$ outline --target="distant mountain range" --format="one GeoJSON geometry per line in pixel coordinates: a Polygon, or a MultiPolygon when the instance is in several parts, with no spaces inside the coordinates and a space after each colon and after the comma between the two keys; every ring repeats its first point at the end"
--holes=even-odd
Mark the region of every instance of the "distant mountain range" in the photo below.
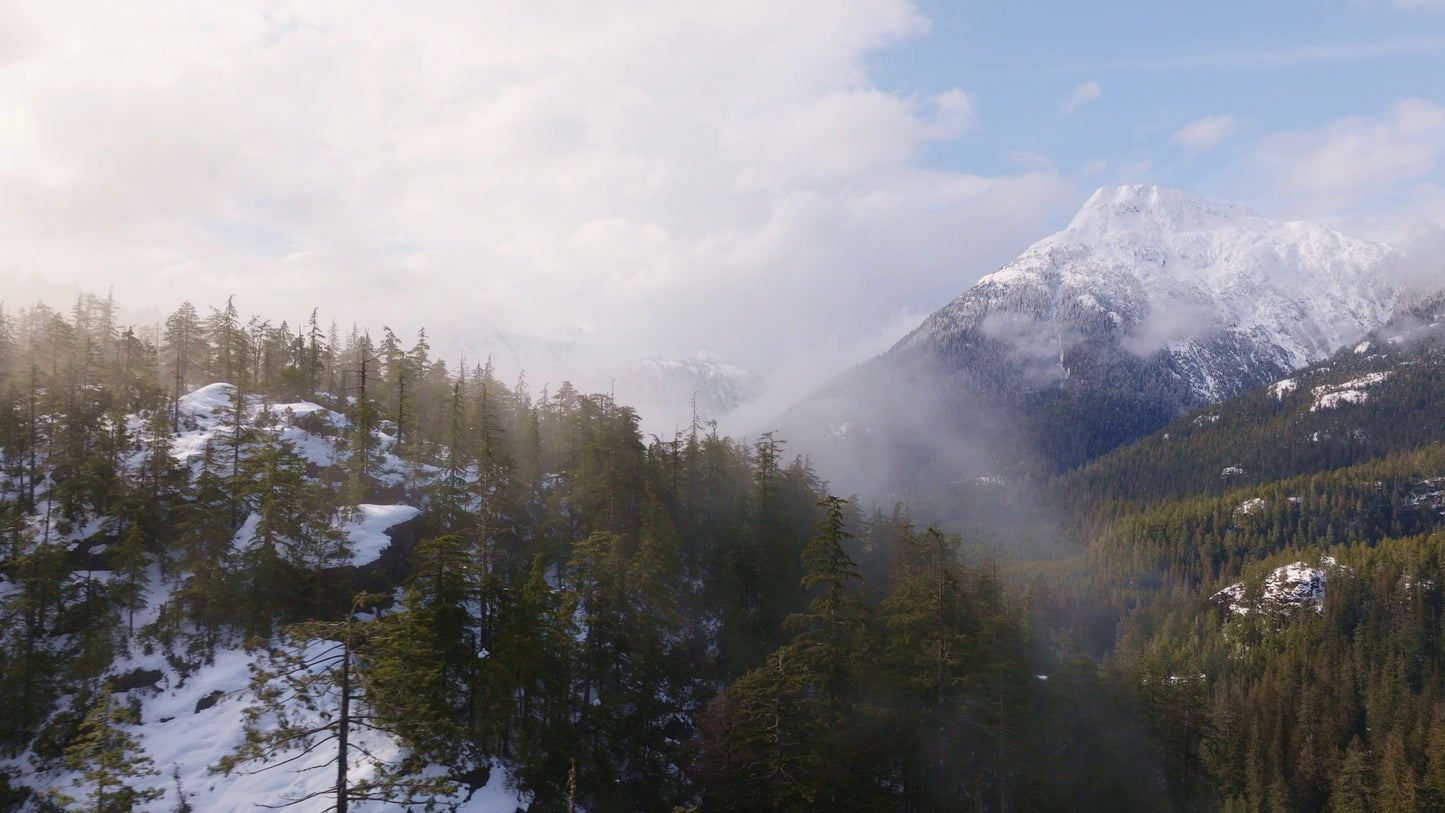
{"type": "Polygon", "coordinates": [[[1161,427],[1186,411],[1282,378],[1387,322],[1401,294],[1387,273],[1398,251],[1311,223],[1269,221],[1243,206],[1215,203],[1184,192],[1142,185],[1099,189],[1064,230],[1040,241],[932,315],[884,354],[848,371],[783,416],[784,434],[813,457],[821,473],[843,489],[888,493],[924,483],[1040,475],[1072,468],[1161,427]]]}
{"type": "Polygon", "coordinates": [[[608,368],[604,373],[610,380],[616,400],[637,408],[645,431],[661,433],[687,432],[695,419],[702,428],[711,420],[720,419],[745,402],[758,395],[762,386],[760,378],[744,368],[723,362],[705,351],[691,358],[678,360],[648,359],[608,368]]]}

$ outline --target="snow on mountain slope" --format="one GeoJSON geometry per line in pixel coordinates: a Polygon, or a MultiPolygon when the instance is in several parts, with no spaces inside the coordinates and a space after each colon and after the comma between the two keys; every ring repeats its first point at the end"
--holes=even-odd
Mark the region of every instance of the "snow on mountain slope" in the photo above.
{"type": "MultiPolygon", "coordinates": [[[[1249,597],[1245,581],[1237,582],[1216,592],[1209,600],[1223,609],[1228,616],[1244,615],[1254,612],[1265,612],[1280,616],[1288,616],[1301,609],[1322,613],[1326,594],[1327,575],[1325,570],[1300,561],[1275,568],[1264,576],[1261,593],[1249,597]]],[[[1333,560],[1327,557],[1323,564],[1334,565],[1333,560]]]]}
{"type": "MultiPolygon", "coordinates": [[[[1184,192],[1140,185],[1097,190],[1065,230],[1045,238],[933,314],[885,353],[850,370],[783,416],[783,435],[813,459],[821,475],[851,491],[905,491],[920,483],[959,483],[987,473],[1047,474],[1071,469],[1164,426],[1187,411],[1275,382],[1381,326],[1390,318],[1401,295],[1389,277],[1399,251],[1312,224],[1272,222],[1239,205],[1214,203],[1184,192]]],[[[1281,383],[1275,395],[1283,398],[1291,384],[1281,383]]]]}
{"type": "MultiPolygon", "coordinates": [[[[118,699],[139,709],[139,724],[124,727],[152,762],[154,773],[128,779],[135,791],[159,790],[159,798],[137,804],[134,809],[148,813],[166,813],[180,809],[229,813],[285,804],[285,800],[315,796],[284,809],[312,813],[332,809],[333,798],[326,792],[335,784],[336,770],[327,764],[332,755],[323,748],[291,763],[254,764],[225,776],[211,769],[243,744],[246,708],[254,702],[251,671],[257,654],[237,647],[219,649],[209,661],[188,673],[177,673],[174,662],[159,651],[118,657],[111,670],[116,675],[149,673],[153,681],[118,693],[118,699]]],[[[438,809],[461,813],[511,813],[529,801],[506,787],[506,772],[493,769],[488,783],[471,794],[462,789],[453,799],[438,799],[438,809]]],[[[394,760],[401,754],[397,743],[387,735],[373,731],[359,731],[348,774],[353,782],[373,777],[378,761],[394,760]]],[[[76,771],[60,768],[39,772],[28,771],[23,783],[41,793],[51,789],[68,795],[78,794],[85,779],[76,771]]],[[[396,804],[353,801],[350,808],[360,813],[398,809],[396,804]]],[[[324,711],[303,708],[299,702],[287,712],[299,719],[320,719],[324,711]]]]}
{"type": "Polygon", "coordinates": [[[1270,221],[1239,205],[1215,203],[1181,191],[1142,186],[1098,189],[1065,230],[1042,240],[932,316],[897,345],[902,348],[941,344],[970,329],[1009,343],[1017,353],[1055,361],[1054,378],[1063,380],[1071,372],[1056,361],[1070,345],[1101,331],[1117,335],[1123,347],[1142,357],[1166,350],[1200,402],[1215,402],[1257,382],[1265,368],[1281,374],[1322,358],[1387,320],[1399,293],[1380,273],[1398,254],[1392,247],[1357,239],[1312,223],[1270,221]]]}
{"type": "MultiPolygon", "coordinates": [[[[346,455],[333,440],[298,424],[303,422],[332,431],[345,431],[349,425],[346,416],[309,401],[270,405],[255,395],[246,395],[241,405],[241,420],[253,428],[262,426],[309,464],[321,468],[339,465],[346,455]]],[[[226,443],[234,428],[234,386],[226,383],[212,383],[179,398],[177,416],[182,430],[171,440],[171,456],[198,471],[207,449],[226,443]]],[[[345,542],[345,563],[360,566],[376,561],[392,540],[385,532],[418,516],[420,509],[411,505],[357,505],[357,516],[337,518],[336,527],[345,542]]],[[[387,452],[395,438],[378,431],[383,450],[377,468],[383,482],[400,480],[404,462],[387,452]]],[[[250,546],[258,517],[251,515],[237,533],[236,544],[240,550],[250,546]]]]}

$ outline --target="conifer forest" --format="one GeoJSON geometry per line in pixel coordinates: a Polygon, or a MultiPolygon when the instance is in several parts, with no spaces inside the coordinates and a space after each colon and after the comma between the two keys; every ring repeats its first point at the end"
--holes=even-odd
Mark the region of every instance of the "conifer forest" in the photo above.
{"type": "MultiPolygon", "coordinates": [[[[157,325],[123,325],[115,299],[85,294],[64,311],[39,303],[0,314],[0,810],[204,810],[194,794],[251,777],[317,776],[250,803],[312,810],[457,810],[484,788],[506,788],[526,811],[1421,811],[1445,809],[1445,347],[1438,334],[1389,346],[1392,389],[1351,414],[1310,411],[1309,395],[1251,391],[1063,474],[1033,475],[1005,494],[989,483],[944,483],[889,498],[832,493],[805,453],[774,432],[733,439],[702,419],[667,438],[643,433],[632,407],[569,385],[500,379],[486,359],[442,360],[420,334],[338,325],[319,309],[295,324],[242,314],[236,302],[181,306],[157,325]],[[187,771],[156,756],[157,726],[185,727],[226,711],[240,721],[233,737],[187,771]],[[201,701],[171,714],[158,704],[179,688],[207,689],[201,701]],[[243,681],[210,687],[207,670],[244,661],[243,681]]],[[[1353,375],[1344,356],[1298,375],[1327,382],[1353,375]]]]}

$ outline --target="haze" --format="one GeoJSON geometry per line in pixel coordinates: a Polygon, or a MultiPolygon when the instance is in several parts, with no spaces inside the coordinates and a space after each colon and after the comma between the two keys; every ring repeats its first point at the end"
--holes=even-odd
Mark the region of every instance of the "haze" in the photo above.
{"type": "Polygon", "coordinates": [[[1088,9],[1065,3],[969,4],[888,0],[702,3],[494,1],[480,3],[140,2],[130,4],[13,2],[0,9],[0,294],[10,309],[42,299],[60,308],[79,291],[114,292],[138,321],[156,320],[187,299],[203,309],[234,295],[243,312],[296,324],[310,313],[410,336],[423,325],[444,355],[501,355],[539,384],[556,375],[634,358],[686,358],[705,350],[772,383],[756,417],[779,409],[844,366],[881,351],[933,310],[1062,224],[1097,185],[1156,183],[1253,206],[1270,218],[1313,218],[1375,238],[1437,245],[1445,211],[1445,2],[1214,3],[1196,13],[1133,2],[1088,9]]]}

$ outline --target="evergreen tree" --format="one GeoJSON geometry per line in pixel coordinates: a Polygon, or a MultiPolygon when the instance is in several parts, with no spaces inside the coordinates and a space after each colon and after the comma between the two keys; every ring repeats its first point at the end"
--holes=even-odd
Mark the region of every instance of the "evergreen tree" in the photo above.
{"type": "Polygon", "coordinates": [[[251,684],[255,700],[245,711],[245,742],[212,768],[216,773],[255,772],[282,769],[301,771],[330,768],[335,772],[335,785],[305,794],[283,798],[272,804],[285,807],[316,799],[329,799],[328,812],[347,813],[353,802],[368,801],[429,805],[430,800],[453,793],[456,785],[444,779],[416,774],[412,763],[385,760],[375,755],[367,737],[394,737],[373,709],[371,678],[362,667],[371,625],[350,615],[336,622],[307,622],[291,626],[282,633],[279,644],[261,654],[251,684]]]}
{"type": "Polygon", "coordinates": [[[171,384],[173,411],[173,431],[179,431],[179,399],[194,383],[194,377],[203,365],[205,351],[203,329],[198,313],[191,303],[185,302],[166,320],[163,350],[171,384]]]}
{"type": "MultiPolygon", "coordinates": [[[[139,743],[124,727],[139,723],[138,716],[131,707],[118,703],[112,694],[105,692],[100,695],[87,714],[74,741],[65,749],[64,766],[80,773],[73,786],[86,792],[84,799],[85,809],[100,813],[131,810],[136,805],[161,798],[166,791],[157,787],[138,789],[131,785],[135,780],[158,775],[152,759],[141,751],[139,743]]],[[[52,789],[48,795],[56,802],[69,806],[77,802],[56,789],[52,789]]]]}
{"type": "Polygon", "coordinates": [[[499,721],[483,711],[479,695],[484,689],[485,650],[479,649],[479,625],[472,611],[477,602],[475,564],[463,540],[455,535],[421,541],[414,555],[414,569],[403,594],[401,609],[380,619],[369,636],[368,671],[373,680],[371,700],[380,716],[430,760],[458,768],[484,764],[482,726],[498,727],[499,721]]]}

